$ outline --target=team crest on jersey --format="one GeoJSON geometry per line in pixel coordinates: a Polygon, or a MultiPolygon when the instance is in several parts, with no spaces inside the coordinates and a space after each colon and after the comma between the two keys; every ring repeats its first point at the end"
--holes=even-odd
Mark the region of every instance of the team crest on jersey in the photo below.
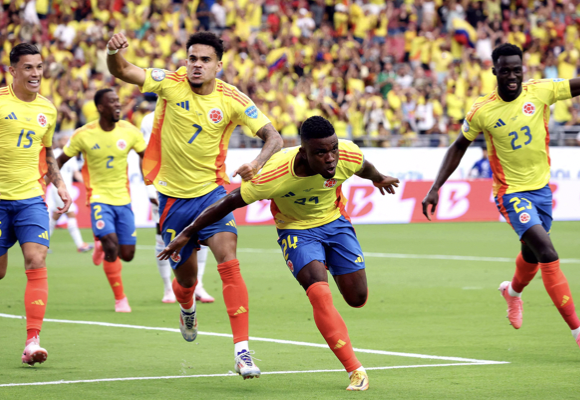
{"type": "Polygon", "coordinates": [[[96,222],[96,228],[100,230],[104,228],[105,226],[105,221],[101,220],[100,220],[96,222]]]}
{"type": "Polygon", "coordinates": [[[127,144],[125,140],[121,139],[120,138],[117,142],[117,146],[120,150],[124,150],[127,146],[127,144]]]}
{"type": "Polygon", "coordinates": [[[287,265],[291,272],[294,272],[293,264],[291,260],[288,260],[287,263],[287,265]]]}
{"type": "Polygon", "coordinates": [[[520,214],[519,219],[521,223],[525,224],[529,222],[531,218],[529,214],[527,212],[523,212],[525,213],[520,214]]]}
{"type": "Polygon", "coordinates": [[[470,126],[467,120],[465,120],[463,124],[463,131],[467,133],[468,131],[469,133],[470,127],[470,126]]]}
{"type": "Polygon", "coordinates": [[[181,261],[181,257],[180,254],[176,254],[174,252],[171,256],[171,258],[175,263],[179,263],[181,261]]]}
{"type": "Polygon", "coordinates": [[[161,69],[153,69],[151,72],[151,76],[153,80],[158,82],[163,80],[164,79],[165,79],[166,74],[164,73],[166,72],[161,69]]]}
{"type": "Polygon", "coordinates": [[[326,188],[331,188],[333,187],[337,184],[337,180],[335,179],[329,179],[325,181],[323,187],[326,188]]]}
{"type": "Polygon", "coordinates": [[[43,113],[39,113],[37,117],[37,121],[42,128],[46,127],[48,120],[47,122],[47,118],[43,113]]]}
{"type": "Polygon", "coordinates": [[[523,113],[527,116],[531,116],[535,113],[536,109],[535,105],[533,103],[529,102],[528,102],[524,104],[522,108],[523,113]]]}
{"type": "Polygon", "coordinates": [[[256,106],[254,105],[252,105],[245,110],[245,114],[249,117],[253,119],[257,119],[258,115],[258,110],[256,106]]]}
{"type": "Polygon", "coordinates": [[[208,116],[210,120],[214,123],[218,123],[222,121],[223,119],[223,112],[218,108],[213,108],[208,112],[208,116]]]}

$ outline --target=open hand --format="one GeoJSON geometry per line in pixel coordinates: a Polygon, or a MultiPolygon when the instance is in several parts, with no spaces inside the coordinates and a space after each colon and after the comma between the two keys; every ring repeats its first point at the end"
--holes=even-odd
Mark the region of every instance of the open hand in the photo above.
{"type": "Polygon", "coordinates": [[[166,260],[171,257],[177,256],[182,248],[188,243],[191,238],[187,237],[181,233],[180,233],[166,246],[164,250],[160,252],[156,257],[161,260],[166,260]]]}
{"type": "Polygon", "coordinates": [[[399,179],[392,177],[383,175],[381,181],[379,182],[373,182],[373,185],[379,189],[382,195],[384,195],[387,193],[391,194],[395,194],[395,190],[394,187],[398,187],[399,179]]]}

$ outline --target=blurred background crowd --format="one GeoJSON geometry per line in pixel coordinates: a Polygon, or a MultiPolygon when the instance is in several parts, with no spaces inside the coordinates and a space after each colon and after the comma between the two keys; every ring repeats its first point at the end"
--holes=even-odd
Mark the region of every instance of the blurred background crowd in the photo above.
{"type": "MultiPolygon", "coordinates": [[[[94,91],[104,87],[115,87],[122,101],[124,118],[139,126],[144,115],[154,109],[155,97],[141,94],[135,86],[122,83],[110,75],[106,65],[106,43],[113,33],[123,31],[131,43],[124,56],[137,66],[174,70],[185,64],[187,35],[199,30],[212,30],[224,39],[223,70],[218,77],[248,94],[282,134],[287,145],[296,145],[301,121],[313,115],[321,115],[331,120],[339,137],[351,139],[364,146],[446,146],[457,136],[463,119],[476,99],[494,90],[496,83],[492,70],[491,53],[495,46],[505,42],[513,43],[524,49],[525,79],[575,78],[580,62],[580,0],[492,0],[480,1],[462,0],[193,0],[4,0],[0,13],[0,86],[10,84],[9,53],[15,44],[25,41],[37,44],[47,64],[40,93],[53,101],[59,111],[59,131],[69,133],[81,125],[99,117],[93,102],[94,91]]],[[[576,125],[580,125],[580,102],[576,99],[559,102],[552,107],[552,144],[576,145],[576,125]]],[[[246,147],[258,146],[259,142],[238,129],[231,146],[246,147]]]]}

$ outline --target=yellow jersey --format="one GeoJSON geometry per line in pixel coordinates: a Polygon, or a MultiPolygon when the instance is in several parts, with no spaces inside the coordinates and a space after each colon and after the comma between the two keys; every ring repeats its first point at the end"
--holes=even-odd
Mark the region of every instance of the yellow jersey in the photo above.
{"type": "Polygon", "coordinates": [[[327,179],[318,174],[313,176],[305,177],[296,176],[294,166],[299,147],[284,149],[272,156],[258,175],[250,181],[243,181],[241,187],[241,195],[244,201],[248,204],[265,199],[271,199],[271,211],[278,229],[308,229],[318,227],[329,223],[337,219],[342,215],[349,219],[345,209],[347,200],[341,190],[342,183],[360,170],[363,164],[364,157],[359,147],[351,141],[339,140],[339,157],[334,178],[327,179]]]}
{"type": "Polygon", "coordinates": [[[46,147],[52,147],[52,141],[57,119],[57,109],[48,99],[38,94],[33,102],[26,102],[17,98],[11,86],[0,88],[0,200],[23,200],[44,195],[45,184],[43,178],[48,170],[46,162],[46,147]]]}
{"type": "Polygon", "coordinates": [[[85,161],[82,169],[82,173],[87,195],[87,203],[102,203],[117,206],[125,205],[131,202],[129,187],[127,155],[133,148],[138,154],[146,149],[146,144],[139,129],[128,122],[124,121],[117,122],[115,128],[111,131],[104,131],[97,120],[78,128],[63,149],[64,153],[70,157],[75,157],[78,153],[82,153],[85,161]]]}
{"type": "Polygon", "coordinates": [[[542,189],[550,180],[549,134],[548,127],[550,113],[549,106],[557,101],[571,98],[569,80],[556,79],[523,82],[521,96],[510,102],[504,102],[497,93],[497,89],[491,93],[478,99],[470,110],[462,127],[462,133],[467,139],[472,141],[483,131],[489,154],[489,159],[493,174],[493,185],[494,195],[500,195],[542,189]]]}
{"type": "Polygon", "coordinates": [[[180,198],[193,198],[205,195],[224,183],[229,183],[225,163],[229,141],[234,128],[240,124],[249,128],[253,135],[270,121],[254,104],[252,100],[235,87],[217,79],[212,93],[208,95],[198,95],[192,91],[186,73],[186,66],[174,72],[157,69],[148,69],[146,79],[141,91],[158,93],[159,97],[156,105],[154,126],[143,162],[143,169],[147,184],[153,183],[159,192],[171,197],[180,198]]]}

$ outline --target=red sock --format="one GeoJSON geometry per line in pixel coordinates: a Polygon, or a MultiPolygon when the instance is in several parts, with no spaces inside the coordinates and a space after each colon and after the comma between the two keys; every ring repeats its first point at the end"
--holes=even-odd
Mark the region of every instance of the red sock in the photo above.
{"type": "Polygon", "coordinates": [[[172,283],[172,287],[177,301],[181,304],[182,308],[186,310],[192,308],[194,303],[193,295],[198,281],[196,281],[192,287],[188,288],[182,287],[174,277],[172,283]]]}
{"type": "Polygon", "coordinates": [[[309,287],[306,292],[313,307],[313,314],[316,325],[332,351],[344,366],[347,372],[351,372],[358,368],[362,365],[356,357],[353,350],[345,323],[333,304],[332,295],[328,283],[324,282],[317,282],[309,287]]]}
{"type": "Polygon", "coordinates": [[[218,265],[218,271],[222,280],[222,287],[224,300],[229,317],[233,336],[234,344],[243,341],[247,341],[249,336],[249,304],[247,288],[240,272],[239,262],[236,258],[218,265]]]}
{"type": "Polygon", "coordinates": [[[516,271],[511,283],[512,289],[516,292],[521,293],[526,286],[530,283],[538,271],[540,267],[539,263],[534,264],[526,262],[520,252],[516,259],[516,271]]]}
{"type": "Polygon", "coordinates": [[[575,308],[567,280],[560,268],[560,264],[559,260],[548,263],[541,263],[539,264],[542,271],[542,277],[545,287],[553,302],[562,316],[563,318],[572,330],[576,329],[580,327],[580,321],[576,315],[575,308]]]}
{"type": "Polygon", "coordinates": [[[103,268],[112,289],[114,294],[115,300],[122,300],[125,296],[123,289],[123,285],[121,276],[122,266],[121,260],[118,258],[113,262],[109,262],[105,260],[103,263],[103,268]]]}
{"type": "Polygon", "coordinates": [[[26,270],[27,282],[24,299],[25,301],[26,318],[27,334],[27,339],[37,336],[42,328],[42,325],[45,313],[48,295],[47,268],[36,269],[26,270]]]}

